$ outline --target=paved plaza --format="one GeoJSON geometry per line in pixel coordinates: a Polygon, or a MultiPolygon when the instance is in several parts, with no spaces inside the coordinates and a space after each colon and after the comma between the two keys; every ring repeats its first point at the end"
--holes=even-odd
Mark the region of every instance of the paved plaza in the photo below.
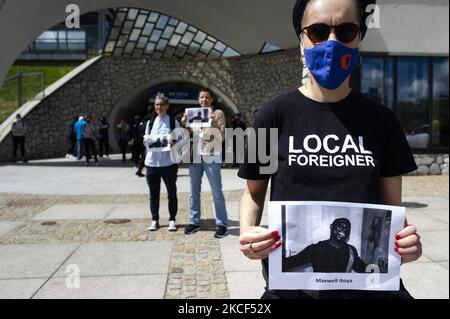
{"type": "MultiPolygon", "coordinates": [[[[178,232],[167,232],[168,217],[166,194],[162,193],[161,208],[162,229],[153,233],[146,231],[150,221],[146,180],[134,175],[134,168],[113,156],[110,160],[101,160],[99,165],[85,166],[84,162],[62,159],[32,161],[28,164],[9,164],[0,166],[0,298],[240,298],[249,299],[260,298],[264,285],[260,269],[260,263],[248,260],[241,255],[238,244],[239,229],[238,214],[239,200],[245,183],[237,177],[235,169],[223,169],[223,182],[230,222],[230,235],[220,240],[214,237],[215,223],[212,198],[206,176],[203,181],[201,232],[186,237],[183,230],[189,221],[188,203],[189,181],[187,168],[180,169],[178,182],[179,198],[178,232]]],[[[449,215],[448,176],[406,177],[404,181],[404,204],[408,207],[407,214],[410,222],[418,226],[423,242],[423,256],[418,262],[402,266],[402,277],[407,288],[415,298],[449,298],[449,215]]],[[[264,212],[263,224],[267,225],[267,211],[264,212]]]]}

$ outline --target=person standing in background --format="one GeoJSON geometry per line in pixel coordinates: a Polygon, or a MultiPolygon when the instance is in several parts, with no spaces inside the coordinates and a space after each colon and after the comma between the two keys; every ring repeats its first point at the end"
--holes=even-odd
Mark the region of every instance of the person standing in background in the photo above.
{"type": "MultiPolygon", "coordinates": [[[[213,153],[213,142],[214,136],[211,129],[216,129],[220,130],[222,137],[222,142],[225,135],[226,120],[223,111],[214,109],[211,115],[212,123],[210,128],[193,129],[192,132],[198,135],[198,139],[194,138],[193,152],[200,157],[200,163],[192,163],[189,165],[190,187],[190,223],[185,230],[185,234],[192,234],[200,230],[201,203],[201,184],[203,173],[205,172],[212,190],[214,204],[216,216],[216,229],[215,238],[221,238],[227,236],[228,218],[225,199],[222,188],[221,167],[222,169],[222,155],[213,153]],[[210,135],[210,139],[203,138],[210,135]]],[[[208,89],[200,89],[198,101],[201,107],[207,108],[211,108],[214,101],[212,92],[208,89]]],[[[187,120],[186,114],[181,121],[185,124],[187,120]]],[[[221,154],[222,149],[218,150],[221,154]]]]}
{"type": "MultiPolygon", "coordinates": [[[[167,188],[169,212],[170,217],[169,222],[168,231],[177,231],[176,218],[178,207],[177,190],[176,183],[177,179],[178,165],[172,162],[170,151],[159,152],[153,152],[150,148],[146,156],[145,163],[147,170],[147,181],[150,193],[150,209],[152,216],[152,222],[148,229],[150,231],[156,231],[160,226],[159,221],[160,191],[160,184],[162,179],[167,188]]],[[[144,143],[148,143],[162,137],[170,134],[174,129],[179,128],[179,123],[172,117],[168,114],[169,100],[163,93],[158,93],[155,99],[155,109],[156,115],[146,122],[146,126],[144,139],[144,143]]],[[[171,141],[172,145],[175,142],[171,141]]]]}
{"type": "Polygon", "coordinates": [[[11,135],[12,133],[13,145],[13,162],[17,162],[17,150],[19,145],[22,157],[22,161],[27,164],[27,160],[25,152],[25,136],[27,128],[25,122],[22,118],[20,114],[16,114],[16,121],[12,124],[11,135]]]}
{"type": "Polygon", "coordinates": [[[87,123],[84,118],[83,116],[80,116],[78,120],[75,124],[74,127],[74,131],[76,135],[77,151],[77,160],[81,160],[83,155],[84,141],[84,130],[87,123]]]}
{"type": "Polygon", "coordinates": [[[106,118],[106,117],[103,116],[98,123],[98,133],[99,151],[99,155],[101,159],[105,153],[106,157],[109,157],[109,151],[110,147],[109,142],[109,128],[110,126],[106,118]]]}
{"type": "Polygon", "coordinates": [[[74,153],[76,146],[77,142],[77,138],[76,134],[74,130],[75,125],[78,121],[78,117],[76,115],[67,125],[67,139],[69,146],[69,147],[66,153],[66,158],[72,158],[74,157],[74,153]]]}
{"type": "Polygon", "coordinates": [[[95,122],[89,115],[86,119],[87,124],[84,129],[84,142],[86,157],[86,164],[89,165],[91,156],[91,151],[94,157],[95,163],[98,163],[97,151],[96,150],[95,141],[97,134],[97,127],[95,122]]]}
{"type": "Polygon", "coordinates": [[[122,157],[122,162],[126,162],[126,157],[128,142],[128,135],[129,127],[127,123],[122,119],[118,125],[116,127],[119,132],[119,146],[121,151],[122,157]]]}

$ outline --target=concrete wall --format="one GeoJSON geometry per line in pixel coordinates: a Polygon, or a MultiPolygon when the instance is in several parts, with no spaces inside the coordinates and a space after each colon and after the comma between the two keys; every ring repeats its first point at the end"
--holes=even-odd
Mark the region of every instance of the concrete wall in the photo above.
{"type": "MultiPolygon", "coordinates": [[[[246,119],[252,119],[254,109],[278,95],[301,84],[302,70],[298,50],[291,50],[272,54],[216,60],[200,61],[170,61],[108,57],[103,57],[36,106],[25,117],[28,126],[27,141],[27,150],[30,158],[48,158],[65,156],[68,146],[66,134],[68,125],[75,115],[90,114],[96,117],[104,115],[108,115],[112,126],[121,108],[128,107],[127,102],[135,100],[151,87],[159,84],[177,81],[191,83],[208,87],[234,111],[239,110],[246,119]]],[[[0,161],[12,160],[12,142],[9,135],[0,144],[0,161]]],[[[111,134],[113,145],[117,143],[111,134]]],[[[110,133],[115,133],[113,127],[110,133]]]]}

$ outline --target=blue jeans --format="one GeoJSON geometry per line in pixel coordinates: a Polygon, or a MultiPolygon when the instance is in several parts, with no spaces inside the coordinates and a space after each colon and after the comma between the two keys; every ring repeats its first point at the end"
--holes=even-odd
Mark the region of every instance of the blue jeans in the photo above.
{"type": "Polygon", "coordinates": [[[84,139],[81,139],[77,140],[77,156],[79,160],[81,160],[83,155],[84,145],[84,139]]]}
{"type": "Polygon", "coordinates": [[[216,226],[223,226],[227,227],[228,221],[225,199],[222,189],[221,174],[221,163],[216,163],[208,164],[203,161],[200,163],[194,163],[189,165],[190,185],[190,224],[198,225],[200,224],[201,210],[201,202],[200,197],[203,172],[206,172],[207,177],[212,190],[216,216],[216,226]]]}

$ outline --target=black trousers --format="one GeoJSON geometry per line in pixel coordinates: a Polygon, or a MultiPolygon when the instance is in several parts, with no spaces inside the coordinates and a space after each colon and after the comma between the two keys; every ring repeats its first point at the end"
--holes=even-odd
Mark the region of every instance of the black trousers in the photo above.
{"type": "Polygon", "coordinates": [[[122,160],[124,161],[126,160],[126,156],[128,143],[127,139],[119,139],[119,145],[122,156],[122,160]]]}
{"type": "Polygon", "coordinates": [[[19,146],[20,148],[21,154],[24,159],[26,157],[25,150],[25,137],[23,136],[12,136],[13,140],[13,157],[16,158],[17,156],[17,152],[19,146]]]}
{"type": "Polygon", "coordinates": [[[91,158],[91,151],[93,155],[95,162],[98,162],[97,153],[94,140],[90,138],[84,138],[85,153],[86,157],[86,162],[87,160],[88,164],[91,158]]]}
{"type": "Polygon", "coordinates": [[[109,137],[107,136],[101,136],[103,137],[99,139],[99,156],[102,157],[103,157],[104,153],[107,156],[109,156],[109,147],[110,149],[109,141],[109,137]]]}
{"type": "Polygon", "coordinates": [[[67,151],[66,154],[74,155],[75,154],[76,144],[76,137],[75,135],[71,135],[67,137],[68,142],[69,146],[67,151]]]}
{"type": "Polygon", "coordinates": [[[150,209],[152,216],[152,221],[159,221],[160,191],[160,183],[162,179],[165,183],[168,195],[168,204],[170,220],[175,222],[178,208],[177,192],[176,181],[177,181],[178,165],[173,165],[168,167],[147,167],[147,173],[146,177],[150,192],[150,209]]]}
{"type": "Polygon", "coordinates": [[[141,162],[144,160],[145,160],[145,147],[142,142],[140,143],[134,143],[131,147],[132,155],[132,159],[136,166],[139,167],[141,162]]]}

